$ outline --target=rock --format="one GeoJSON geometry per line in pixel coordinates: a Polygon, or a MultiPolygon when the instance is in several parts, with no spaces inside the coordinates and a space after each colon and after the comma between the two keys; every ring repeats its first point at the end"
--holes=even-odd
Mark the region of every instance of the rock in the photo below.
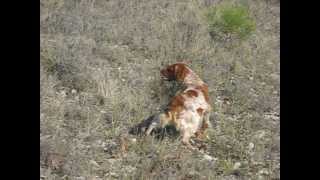
{"type": "Polygon", "coordinates": [[[94,166],[96,167],[100,167],[98,163],[96,161],[92,160],[90,160],[89,163],[94,166]]]}
{"type": "Polygon", "coordinates": [[[65,90],[61,90],[63,91],[60,91],[60,96],[64,98],[68,95],[67,94],[65,90]]]}
{"type": "Polygon", "coordinates": [[[108,176],[112,176],[110,177],[118,178],[119,176],[117,173],[111,172],[106,175],[108,176]]]}
{"type": "Polygon", "coordinates": [[[250,142],[248,146],[249,151],[252,151],[255,145],[253,144],[255,143],[250,142]]]}
{"type": "Polygon", "coordinates": [[[260,175],[259,174],[257,180],[264,180],[264,177],[260,175]]]}
{"type": "Polygon", "coordinates": [[[199,172],[195,171],[190,171],[188,174],[191,176],[195,176],[199,174],[199,172]]]}
{"type": "Polygon", "coordinates": [[[257,139],[262,139],[266,134],[267,133],[263,130],[258,130],[260,131],[255,132],[254,138],[257,139]]]}
{"type": "Polygon", "coordinates": [[[128,166],[124,167],[124,168],[127,173],[134,173],[132,172],[136,171],[136,167],[131,166],[128,166]]]}
{"type": "Polygon", "coordinates": [[[85,180],[86,178],[81,176],[79,177],[75,177],[76,180],[85,180]]]}
{"type": "Polygon", "coordinates": [[[237,180],[238,178],[234,175],[227,175],[229,176],[224,176],[223,179],[226,180],[237,180]]]}
{"type": "Polygon", "coordinates": [[[107,160],[109,163],[110,164],[112,165],[113,164],[117,163],[119,160],[120,159],[112,158],[107,160]]]}
{"type": "Polygon", "coordinates": [[[219,159],[206,154],[204,154],[203,157],[204,160],[211,161],[216,161],[219,159]]]}
{"type": "Polygon", "coordinates": [[[211,161],[213,160],[213,157],[206,154],[202,157],[206,160],[211,161]]]}
{"type": "Polygon", "coordinates": [[[261,130],[258,135],[259,140],[260,139],[264,137],[266,133],[264,132],[266,131],[261,130]]]}
{"type": "Polygon", "coordinates": [[[89,180],[101,180],[103,179],[98,176],[94,176],[96,177],[93,177],[89,180]]]}
{"type": "Polygon", "coordinates": [[[136,143],[137,141],[137,139],[136,138],[132,138],[131,141],[132,143],[136,143]]]}
{"type": "Polygon", "coordinates": [[[239,168],[241,165],[241,163],[240,162],[236,162],[233,167],[234,170],[239,169],[239,168]]]}
{"type": "Polygon", "coordinates": [[[260,175],[268,175],[269,173],[267,169],[263,169],[258,172],[260,175]]]}

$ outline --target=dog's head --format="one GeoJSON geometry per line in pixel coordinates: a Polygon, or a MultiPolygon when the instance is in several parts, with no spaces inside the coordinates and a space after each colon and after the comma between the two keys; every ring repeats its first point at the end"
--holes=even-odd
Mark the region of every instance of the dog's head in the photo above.
{"type": "Polygon", "coordinates": [[[164,80],[172,81],[173,80],[179,81],[183,81],[184,79],[190,71],[186,64],[184,63],[176,63],[171,65],[170,65],[160,71],[161,77],[164,80]]]}

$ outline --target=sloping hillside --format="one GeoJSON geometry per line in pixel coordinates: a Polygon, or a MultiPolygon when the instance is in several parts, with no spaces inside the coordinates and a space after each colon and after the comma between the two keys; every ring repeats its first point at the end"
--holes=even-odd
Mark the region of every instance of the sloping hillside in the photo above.
{"type": "Polygon", "coordinates": [[[41,35],[40,69],[41,99],[40,170],[42,179],[75,179],[79,180],[120,179],[280,179],[280,109],[279,105],[280,89],[280,0],[243,0],[239,1],[195,0],[41,0],[41,35]],[[127,134],[128,128],[133,126],[165,106],[178,88],[176,84],[160,81],[159,70],[165,66],[178,61],[185,62],[208,83],[210,90],[210,98],[215,109],[210,119],[213,126],[209,133],[210,139],[206,140],[207,148],[204,153],[192,152],[182,146],[178,137],[167,134],[162,140],[155,137],[143,137],[127,134]],[[240,32],[247,37],[236,36],[240,32]],[[222,9],[230,7],[230,11],[222,9]]]}

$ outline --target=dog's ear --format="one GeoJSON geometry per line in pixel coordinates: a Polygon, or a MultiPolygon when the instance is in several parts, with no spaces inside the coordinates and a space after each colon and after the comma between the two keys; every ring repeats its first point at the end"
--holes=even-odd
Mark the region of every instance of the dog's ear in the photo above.
{"type": "Polygon", "coordinates": [[[175,64],[167,66],[160,70],[160,72],[162,79],[167,80],[169,81],[174,80],[176,79],[175,74],[175,67],[176,65],[175,64]]]}
{"type": "Polygon", "coordinates": [[[176,70],[175,73],[176,79],[179,81],[183,81],[187,75],[189,72],[190,74],[190,70],[189,70],[187,65],[184,63],[178,63],[174,66],[176,67],[175,70],[176,70]]]}

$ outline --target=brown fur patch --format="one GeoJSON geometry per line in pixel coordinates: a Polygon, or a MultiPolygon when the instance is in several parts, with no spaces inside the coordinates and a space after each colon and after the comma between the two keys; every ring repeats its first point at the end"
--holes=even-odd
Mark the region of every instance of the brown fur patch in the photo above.
{"type": "Polygon", "coordinates": [[[198,89],[202,92],[207,103],[209,103],[209,98],[208,89],[208,85],[205,84],[201,86],[197,86],[196,89],[198,89]]]}
{"type": "Polygon", "coordinates": [[[188,90],[187,92],[186,90],[186,95],[189,97],[198,97],[198,92],[194,90],[188,90]]]}
{"type": "Polygon", "coordinates": [[[183,96],[182,95],[178,95],[174,97],[173,98],[169,105],[169,110],[173,112],[180,112],[183,108],[185,100],[183,96]]]}
{"type": "Polygon", "coordinates": [[[198,108],[197,111],[200,116],[202,116],[204,109],[200,108],[198,108]]]}
{"type": "Polygon", "coordinates": [[[209,126],[209,124],[207,123],[203,123],[202,128],[203,129],[207,129],[209,126]]]}
{"type": "Polygon", "coordinates": [[[185,78],[190,72],[190,71],[186,66],[186,65],[182,63],[178,63],[174,65],[175,67],[176,72],[175,70],[175,72],[176,80],[181,81],[183,81],[185,78]]]}
{"type": "Polygon", "coordinates": [[[175,119],[178,118],[179,111],[180,113],[184,108],[184,104],[185,100],[183,96],[182,95],[178,95],[174,97],[173,98],[170,103],[168,108],[171,113],[175,115],[174,119],[175,117],[175,119]]]}

